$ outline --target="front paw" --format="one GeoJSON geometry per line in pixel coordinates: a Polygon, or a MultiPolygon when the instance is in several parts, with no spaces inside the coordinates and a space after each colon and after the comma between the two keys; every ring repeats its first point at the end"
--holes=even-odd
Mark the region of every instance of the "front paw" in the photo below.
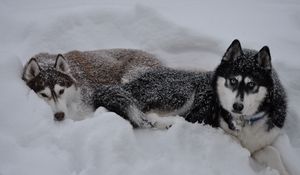
{"type": "Polygon", "coordinates": [[[161,130],[168,129],[173,126],[172,125],[172,124],[165,123],[159,122],[155,121],[157,122],[151,122],[151,124],[154,128],[159,129],[163,129],[161,130]]]}
{"type": "Polygon", "coordinates": [[[236,122],[234,122],[235,124],[235,131],[237,131],[238,132],[242,130],[242,127],[240,125],[236,124],[236,122]]]}
{"type": "Polygon", "coordinates": [[[229,129],[234,130],[232,131],[237,131],[237,132],[241,130],[242,129],[240,125],[238,125],[236,121],[231,121],[228,125],[229,129]]]}

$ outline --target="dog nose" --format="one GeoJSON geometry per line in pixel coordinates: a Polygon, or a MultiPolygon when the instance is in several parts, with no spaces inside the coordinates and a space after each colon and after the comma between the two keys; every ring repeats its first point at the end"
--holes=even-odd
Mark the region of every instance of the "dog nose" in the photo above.
{"type": "Polygon", "coordinates": [[[233,109],[236,111],[241,112],[242,111],[244,107],[242,103],[234,103],[233,105],[233,109]]]}
{"type": "Polygon", "coordinates": [[[64,112],[57,112],[59,113],[55,113],[54,116],[55,120],[60,121],[64,120],[64,116],[65,116],[64,112]]]}

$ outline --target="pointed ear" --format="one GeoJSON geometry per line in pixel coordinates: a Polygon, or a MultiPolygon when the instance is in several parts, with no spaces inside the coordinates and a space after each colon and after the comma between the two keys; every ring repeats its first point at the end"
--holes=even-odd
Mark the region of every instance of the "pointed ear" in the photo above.
{"type": "Polygon", "coordinates": [[[68,64],[62,54],[58,54],[56,60],[56,61],[54,66],[56,70],[67,74],[70,73],[70,69],[68,64]]]}
{"type": "Polygon", "coordinates": [[[231,44],[225,53],[222,59],[222,61],[230,61],[234,59],[235,59],[243,54],[240,42],[238,41],[240,40],[235,39],[231,44]]]}
{"type": "Polygon", "coordinates": [[[256,55],[257,56],[255,56],[260,66],[267,70],[271,70],[272,69],[271,60],[270,50],[269,50],[268,46],[264,46],[256,55]]]}
{"type": "Polygon", "coordinates": [[[24,70],[23,74],[22,79],[27,82],[31,80],[37,76],[40,72],[40,67],[37,62],[35,58],[31,58],[27,64],[26,65],[24,69],[24,70]]]}

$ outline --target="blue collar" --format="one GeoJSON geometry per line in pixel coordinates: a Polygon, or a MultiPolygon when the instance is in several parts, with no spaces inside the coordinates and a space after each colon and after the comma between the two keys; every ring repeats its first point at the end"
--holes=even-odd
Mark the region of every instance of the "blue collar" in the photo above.
{"type": "Polygon", "coordinates": [[[245,123],[249,123],[247,124],[252,125],[256,122],[262,119],[266,116],[266,113],[265,112],[261,112],[259,113],[254,115],[249,119],[244,119],[245,123]]]}

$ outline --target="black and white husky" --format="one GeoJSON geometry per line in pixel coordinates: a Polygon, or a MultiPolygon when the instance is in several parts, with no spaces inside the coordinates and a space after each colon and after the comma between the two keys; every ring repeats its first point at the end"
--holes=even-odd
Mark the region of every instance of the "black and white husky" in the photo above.
{"type": "Polygon", "coordinates": [[[219,124],[225,131],[233,136],[246,148],[249,150],[253,157],[259,162],[278,170],[281,175],[288,175],[278,150],[272,145],[279,135],[284,124],[286,115],[287,105],[285,92],[274,69],[272,68],[269,48],[265,46],[258,52],[254,50],[242,49],[239,42],[235,40],[228,49],[224,56],[221,63],[216,70],[213,80],[213,86],[220,112],[220,117],[219,124]]]}
{"type": "Polygon", "coordinates": [[[151,127],[163,126],[151,121],[147,118],[145,113],[155,111],[159,113],[169,113],[182,116],[188,121],[203,123],[222,128],[237,139],[243,146],[249,150],[255,159],[272,167],[280,171],[281,174],[287,174],[279,154],[275,148],[271,146],[280,133],[281,128],[283,127],[286,115],[286,96],[283,88],[273,67],[272,69],[270,52],[267,46],[263,47],[260,51],[242,49],[239,40],[234,40],[224,55],[220,64],[215,71],[209,72],[197,72],[177,70],[166,68],[160,68],[146,72],[137,78],[126,84],[120,85],[99,86],[94,97],[94,107],[103,106],[130,121],[133,126],[146,128],[151,127]]]}

